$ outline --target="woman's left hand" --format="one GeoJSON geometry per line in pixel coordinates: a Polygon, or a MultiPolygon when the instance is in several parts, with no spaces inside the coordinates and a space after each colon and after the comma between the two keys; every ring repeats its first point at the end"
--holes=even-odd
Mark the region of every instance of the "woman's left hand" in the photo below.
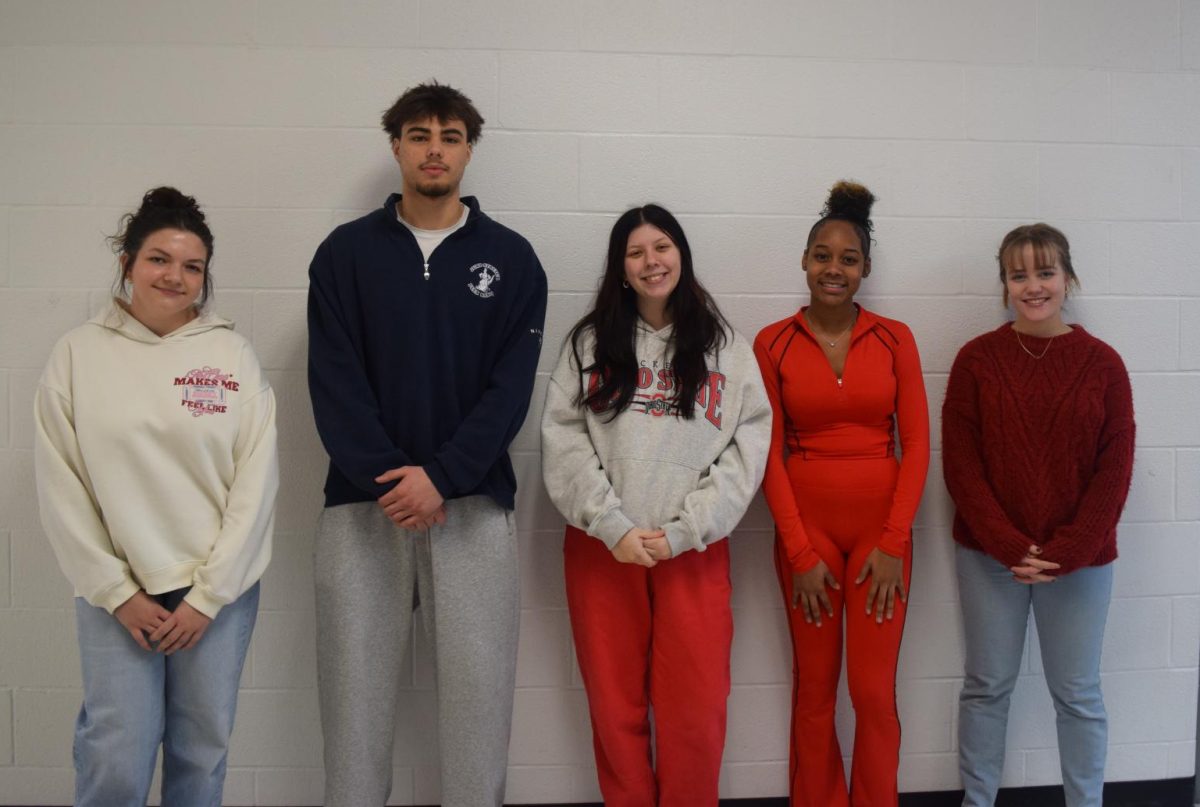
{"type": "Polygon", "coordinates": [[[156,650],[169,656],[177,651],[190,649],[198,643],[212,620],[208,617],[183,601],[167,619],[149,637],[150,643],[157,643],[156,650]]]}
{"type": "Polygon", "coordinates": [[[885,617],[889,620],[893,619],[897,595],[901,602],[908,602],[903,580],[903,560],[888,554],[876,547],[868,555],[856,580],[856,585],[864,583],[869,574],[871,582],[867,597],[866,614],[871,616],[873,607],[877,623],[882,623],[885,617]]]}
{"type": "Polygon", "coordinates": [[[656,561],[660,561],[669,559],[673,556],[670,545],[664,534],[663,536],[651,538],[643,537],[642,542],[643,547],[649,556],[656,561]]]}

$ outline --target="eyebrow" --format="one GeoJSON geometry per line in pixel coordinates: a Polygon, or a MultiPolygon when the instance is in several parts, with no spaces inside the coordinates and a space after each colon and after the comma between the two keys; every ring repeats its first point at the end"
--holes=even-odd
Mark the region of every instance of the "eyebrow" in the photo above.
{"type": "MultiPolygon", "coordinates": [[[[829,245],[821,243],[815,243],[812,248],[823,248],[829,250],[833,249],[829,245]]],[[[860,253],[860,250],[853,248],[848,248],[843,251],[846,253],[854,252],[852,253],[860,253]]]]}
{"type": "MultiPolygon", "coordinates": [[[[152,253],[169,258],[175,257],[169,252],[157,247],[149,246],[146,248],[152,253]]],[[[204,264],[207,260],[204,258],[188,258],[184,259],[184,263],[195,263],[204,264]]]]}
{"type": "Polygon", "coordinates": [[[1056,262],[1050,263],[1036,263],[1029,265],[1023,263],[1010,265],[1005,269],[1008,273],[1037,271],[1048,270],[1056,270],[1059,268],[1056,262]]]}
{"type": "MultiPolygon", "coordinates": [[[[427,134],[431,134],[432,130],[428,127],[416,126],[412,126],[403,132],[407,134],[415,132],[427,134]]],[[[440,133],[443,135],[451,134],[459,136],[464,136],[464,133],[460,129],[454,128],[443,128],[440,133]]]]}

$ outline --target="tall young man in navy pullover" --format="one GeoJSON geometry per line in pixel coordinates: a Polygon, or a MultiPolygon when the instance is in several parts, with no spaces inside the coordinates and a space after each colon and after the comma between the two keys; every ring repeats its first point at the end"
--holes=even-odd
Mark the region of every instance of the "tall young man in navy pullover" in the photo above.
{"type": "Polygon", "coordinates": [[[525,419],[539,354],[546,303],[547,279],[528,241],[482,213],[474,197],[459,198],[459,186],[484,121],[469,99],[456,90],[433,82],[408,89],[382,117],[401,176],[403,194],[392,194],[381,209],[335,229],[320,246],[309,269],[309,385],[318,432],[330,457],[323,512],[317,527],[315,559],[319,688],[325,749],[326,805],[383,805],[389,797],[399,682],[404,679],[412,616],[417,605],[435,650],[443,805],[500,805],[503,800],[515,678],[519,601],[514,508],[515,476],[506,450],[525,419]]]}

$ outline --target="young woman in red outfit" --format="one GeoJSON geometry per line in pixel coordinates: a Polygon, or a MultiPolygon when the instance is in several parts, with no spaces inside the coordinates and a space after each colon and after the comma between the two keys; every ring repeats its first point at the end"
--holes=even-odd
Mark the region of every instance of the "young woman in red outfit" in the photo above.
{"type": "Polygon", "coordinates": [[[929,453],[929,425],[925,389],[915,340],[906,325],[870,312],[853,302],[861,282],[871,273],[871,193],[861,185],[842,182],[834,186],[820,220],[811,229],[801,263],[812,298],[796,315],[762,329],[754,346],[774,412],[773,438],[763,488],[776,525],[776,566],[786,604],[794,649],[790,782],[791,804],[797,807],[883,806],[896,804],[900,729],[896,710],[895,677],[911,570],[911,527],[925,483],[929,453]],[[849,689],[857,716],[851,784],[848,792],[834,716],[845,630],[849,689]],[[896,431],[904,458],[897,459],[896,431]]]}
{"type": "Polygon", "coordinates": [[[1069,288],[1078,284],[1065,235],[1044,223],[1018,227],[1005,236],[998,253],[1005,303],[1012,303],[1016,320],[970,341],[959,353],[951,371],[943,411],[944,477],[957,509],[953,530],[966,645],[964,685],[960,696],[959,754],[966,806],[993,805],[1003,765],[1009,700],[1019,671],[1030,609],[1036,618],[1045,676],[1054,702],[1066,802],[1069,807],[1101,807],[1108,722],[1100,689],[1099,665],[1116,549],[1116,527],[1131,481],[1135,431],[1130,383],[1121,359],[1112,348],[1061,316],[1069,288]]]}
{"type": "Polygon", "coordinates": [[[605,271],[593,307],[568,335],[548,385],[542,428],[542,465],[547,493],[568,522],[563,546],[566,594],[577,658],[589,704],[599,785],[606,807],[716,807],[725,733],[732,633],[728,537],[758,489],[771,437],[771,409],[750,344],[730,328],[694,273],[688,240],[675,217],[657,204],[627,210],[611,228],[605,271]]]}

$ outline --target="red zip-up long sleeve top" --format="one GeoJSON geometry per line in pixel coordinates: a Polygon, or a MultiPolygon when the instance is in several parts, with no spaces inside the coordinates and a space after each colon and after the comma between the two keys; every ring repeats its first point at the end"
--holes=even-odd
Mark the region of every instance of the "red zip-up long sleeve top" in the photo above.
{"type": "Polygon", "coordinates": [[[915,341],[906,324],[876,315],[860,306],[842,376],[838,378],[804,317],[804,307],[793,316],[765,327],[755,339],[755,351],[774,412],[773,433],[763,490],[791,565],[796,572],[808,571],[820,560],[809,542],[786,468],[785,456],[801,455],[808,459],[883,458],[895,456],[897,429],[903,455],[890,513],[877,547],[891,556],[904,557],[911,539],[911,528],[923,491],[929,464],[929,419],[924,382],[915,341]]]}
{"type": "Polygon", "coordinates": [[[1116,526],[1131,484],[1135,431],[1130,380],[1119,354],[1076,324],[1071,332],[1048,340],[1022,335],[1026,353],[1009,323],[969,341],[958,353],[948,383],[942,420],[944,474],[947,487],[957,507],[952,534],[961,545],[980,550],[1010,567],[1017,564],[1034,543],[1042,548],[1042,559],[1060,563],[1059,576],[1088,565],[1103,565],[1117,558],[1116,526]]]}

